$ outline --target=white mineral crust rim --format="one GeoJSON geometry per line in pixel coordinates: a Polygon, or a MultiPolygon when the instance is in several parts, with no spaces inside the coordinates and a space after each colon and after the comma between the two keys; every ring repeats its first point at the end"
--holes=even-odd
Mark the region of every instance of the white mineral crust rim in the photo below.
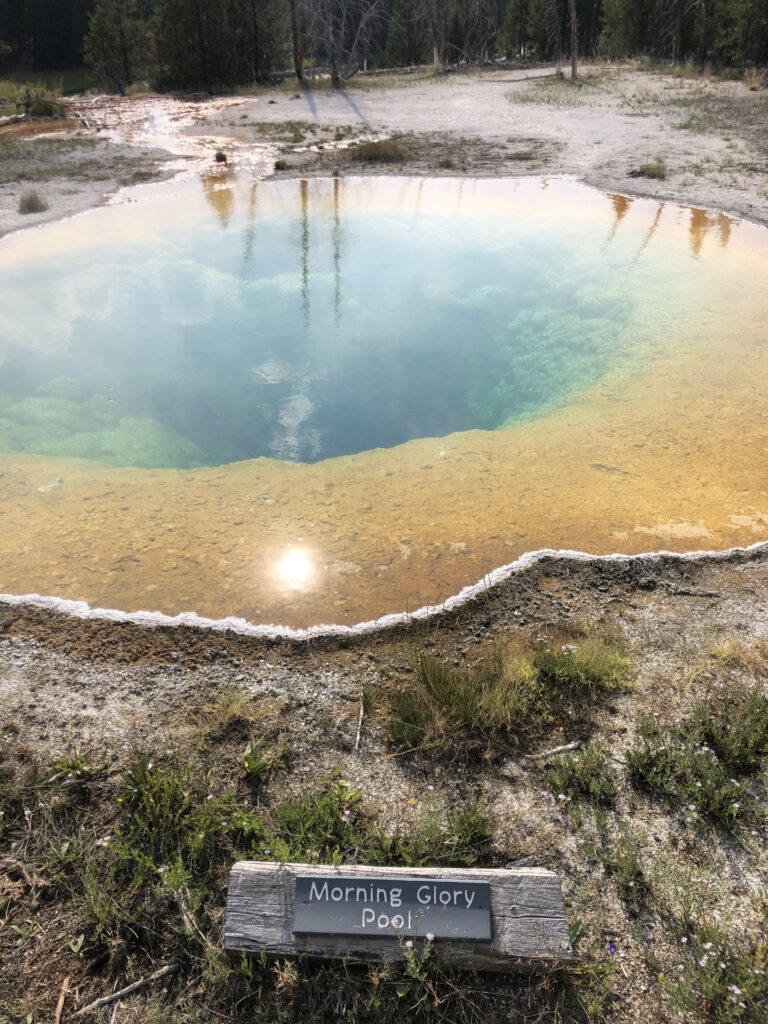
{"type": "Polygon", "coordinates": [[[768,541],[762,541],[745,547],[734,547],[720,551],[705,550],[682,553],[660,551],[629,555],[618,553],[598,555],[569,550],[544,549],[526,553],[514,561],[493,570],[477,582],[464,588],[438,605],[426,605],[413,612],[393,613],[351,626],[336,624],[321,624],[304,629],[263,624],[254,624],[243,618],[233,617],[214,619],[202,617],[191,611],[171,616],[163,613],[146,611],[126,612],[115,609],[92,608],[87,602],[33,594],[22,595],[0,594],[0,602],[9,606],[29,605],[54,610],[76,618],[128,622],[144,626],[181,626],[272,639],[309,639],[319,637],[350,636],[376,632],[394,626],[431,618],[464,605],[479,595],[499,586],[511,577],[528,569],[546,557],[579,562],[602,563],[671,560],[681,562],[726,561],[735,556],[768,553],[768,541]]]}

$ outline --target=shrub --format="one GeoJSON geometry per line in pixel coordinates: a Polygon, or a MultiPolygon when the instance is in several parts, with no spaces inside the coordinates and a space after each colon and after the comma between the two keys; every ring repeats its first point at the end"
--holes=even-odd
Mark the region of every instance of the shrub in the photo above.
{"type": "Polygon", "coordinates": [[[66,116],[67,110],[66,104],[48,93],[43,92],[32,94],[31,100],[30,111],[31,116],[41,118],[57,118],[66,116]]]}
{"type": "Polygon", "coordinates": [[[18,212],[23,215],[43,212],[49,208],[48,204],[36,191],[31,191],[21,195],[18,205],[18,212]]]}
{"type": "Polygon", "coordinates": [[[768,69],[750,68],[745,72],[745,81],[747,86],[750,91],[757,91],[765,86],[768,82],[768,69]]]}

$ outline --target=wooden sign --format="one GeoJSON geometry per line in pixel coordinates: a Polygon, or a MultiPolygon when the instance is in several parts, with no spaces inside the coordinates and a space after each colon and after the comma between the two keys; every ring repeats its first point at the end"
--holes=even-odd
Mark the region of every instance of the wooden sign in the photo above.
{"type": "Polygon", "coordinates": [[[491,940],[491,927],[489,883],[448,878],[427,881],[416,877],[368,877],[336,879],[315,875],[296,875],[293,932],[309,934],[408,937],[446,937],[491,940]]]}
{"type": "Polygon", "coordinates": [[[533,868],[501,870],[436,868],[404,869],[357,866],[334,867],[240,861],[231,869],[223,947],[230,952],[248,951],[279,955],[301,955],[345,959],[354,962],[377,962],[404,959],[404,941],[433,941],[433,953],[446,965],[480,970],[503,971],[549,965],[572,956],[559,877],[548,870],[533,868]]]}

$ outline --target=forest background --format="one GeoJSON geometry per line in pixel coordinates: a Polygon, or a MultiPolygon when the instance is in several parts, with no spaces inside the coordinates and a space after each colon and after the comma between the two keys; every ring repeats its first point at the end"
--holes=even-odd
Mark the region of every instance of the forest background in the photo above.
{"type": "Polygon", "coordinates": [[[502,60],[569,60],[574,52],[581,58],[615,59],[644,57],[651,61],[685,63],[724,74],[768,64],[768,0],[0,0],[0,76],[27,72],[60,71],[87,66],[98,74],[102,87],[121,93],[140,82],[161,90],[219,90],[265,80],[290,70],[301,79],[321,70],[337,83],[364,69],[434,64],[436,68],[471,63],[480,64],[502,60]]]}

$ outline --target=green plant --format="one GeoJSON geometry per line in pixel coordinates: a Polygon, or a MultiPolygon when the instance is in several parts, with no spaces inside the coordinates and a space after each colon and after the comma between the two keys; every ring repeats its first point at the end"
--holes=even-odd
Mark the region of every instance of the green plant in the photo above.
{"type": "Polygon", "coordinates": [[[252,781],[264,782],[276,769],[284,766],[287,743],[286,737],[282,737],[276,750],[268,749],[261,752],[253,740],[249,741],[245,749],[242,759],[237,762],[244,770],[247,778],[252,781]]]}
{"type": "Polygon", "coordinates": [[[122,806],[122,819],[110,848],[118,855],[120,867],[132,874],[137,881],[154,874],[158,868],[180,857],[186,866],[199,872],[209,868],[215,855],[226,802],[208,793],[209,775],[205,773],[193,774],[191,767],[158,769],[146,758],[141,758],[123,777],[125,788],[118,800],[122,806]]]}
{"type": "Polygon", "coordinates": [[[264,841],[272,858],[284,861],[306,861],[338,864],[357,855],[366,843],[366,824],[360,810],[361,792],[351,788],[341,777],[341,772],[338,768],[334,773],[311,786],[297,799],[278,804],[271,813],[264,841]]]}
{"type": "Polygon", "coordinates": [[[768,752],[768,696],[762,686],[746,690],[735,683],[723,689],[717,695],[696,704],[687,720],[666,726],[652,715],[639,720],[638,741],[626,754],[626,762],[632,784],[663,798],[668,805],[683,807],[692,818],[703,814],[732,830],[755,815],[755,804],[748,791],[746,781],[735,776],[757,773],[768,752]]]}
{"type": "Polygon", "coordinates": [[[443,834],[443,851],[442,856],[448,863],[458,861],[468,865],[473,863],[488,850],[492,833],[492,829],[485,802],[480,798],[479,800],[470,801],[459,807],[448,817],[443,834]]]}
{"type": "Polygon", "coordinates": [[[82,783],[95,778],[102,774],[107,766],[106,761],[99,764],[91,764],[87,754],[77,747],[71,754],[54,761],[55,774],[48,779],[48,784],[60,781],[71,783],[82,783]]]}
{"type": "Polygon", "coordinates": [[[675,974],[662,980],[669,994],[672,1011],[695,1012],[702,1014],[704,1020],[719,1024],[763,1024],[768,1003],[768,939],[765,928],[767,920],[759,934],[748,935],[729,932],[717,917],[705,917],[698,921],[678,922],[678,954],[683,962],[675,974]]]}
{"type": "Polygon", "coordinates": [[[615,770],[611,768],[607,752],[603,745],[597,742],[590,742],[574,755],[556,758],[554,765],[545,775],[544,786],[550,792],[556,795],[563,794],[573,799],[584,799],[593,804],[611,804],[616,794],[615,770]]]}
{"type": "Polygon", "coordinates": [[[599,854],[602,863],[615,882],[623,900],[630,904],[636,904],[644,898],[647,888],[645,877],[641,864],[638,846],[634,835],[628,830],[623,830],[613,849],[607,843],[599,854]]]}
{"type": "Polygon", "coordinates": [[[43,212],[49,208],[48,204],[35,190],[21,194],[17,208],[19,213],[25,215],[43,212]]]}

